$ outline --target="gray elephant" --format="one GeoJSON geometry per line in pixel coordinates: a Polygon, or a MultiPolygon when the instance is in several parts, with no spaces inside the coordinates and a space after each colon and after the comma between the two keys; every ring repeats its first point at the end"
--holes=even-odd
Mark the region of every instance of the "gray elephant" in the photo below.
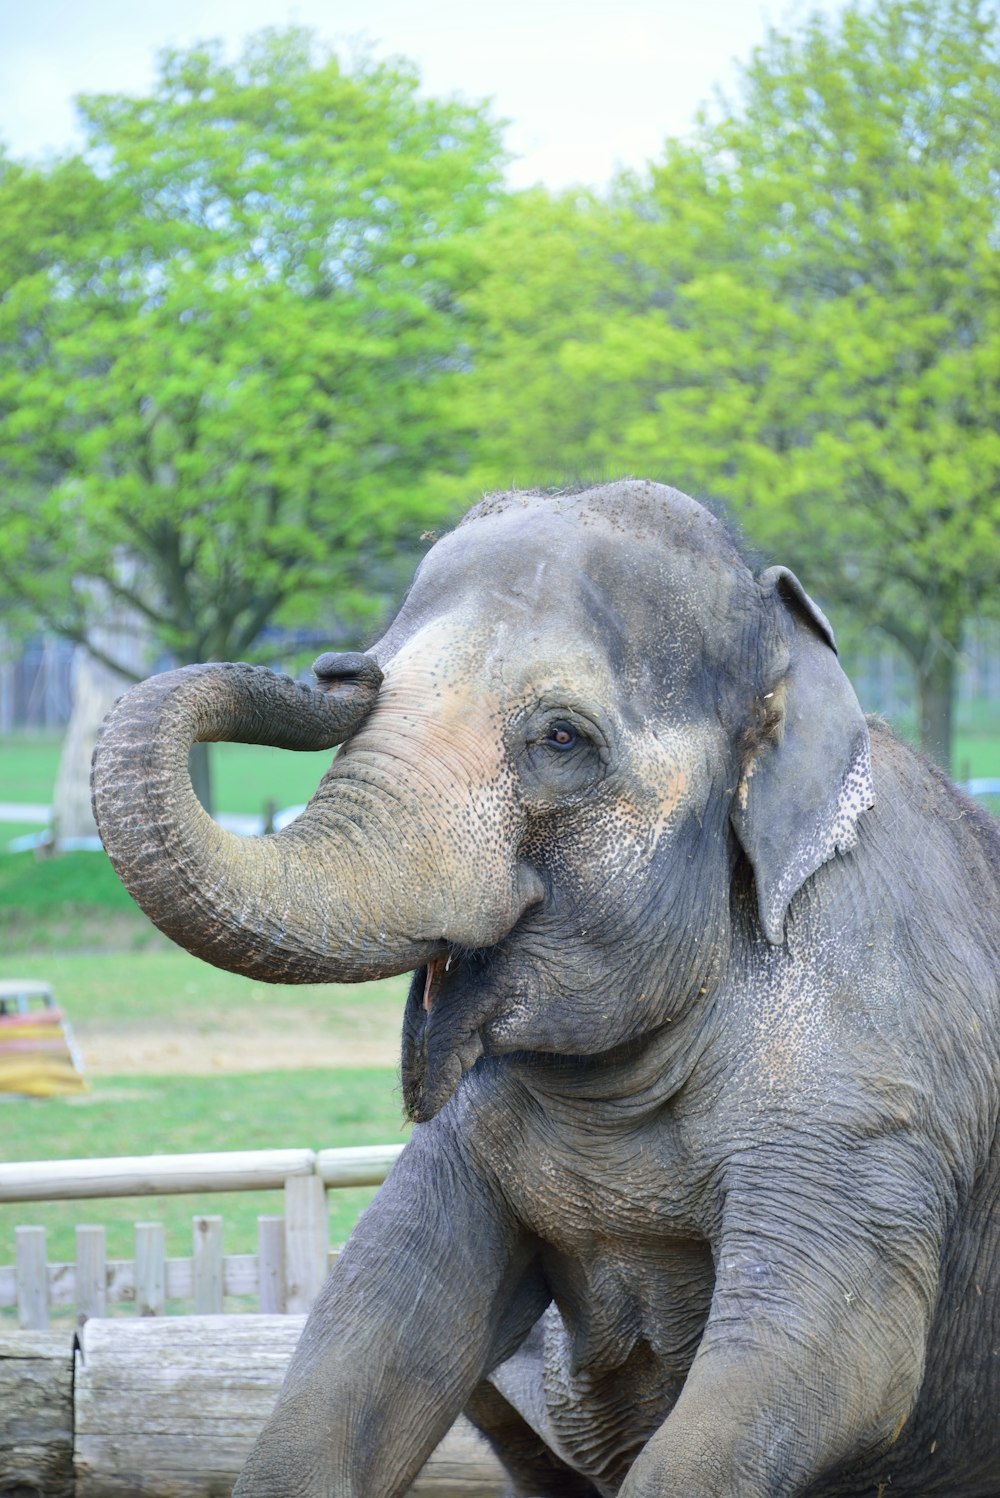
{"type": "Polygon", "coordinates": [[[95,810],[112,859],[137,900],[172,938],[212,963],[268,981],[361,980],[416,969],[404,1020],[403,1096],[419,1127],[331,1274],[309,1318],[278,1403],[236,1487],[240,1498],[399,1496],[463,1407],[505,1462],[512,1494],[684,1498],[1000,1496],[999,839],[991,820],[881,726],[866,726],[823,615],[784,567],[753,574],[724,525],[679,491],[632,480],[574,494],[488,497],[428,553],[394,622],[370,654],[321,657],[316,691],[246,665],[194,666],[151,679],[124,696],[110,717],[95,759],[95,810]],[[230,837],[200,811],[185,769],[195,739],[341,748],[304,815],[280,835],[255,841],[230,837]]]}

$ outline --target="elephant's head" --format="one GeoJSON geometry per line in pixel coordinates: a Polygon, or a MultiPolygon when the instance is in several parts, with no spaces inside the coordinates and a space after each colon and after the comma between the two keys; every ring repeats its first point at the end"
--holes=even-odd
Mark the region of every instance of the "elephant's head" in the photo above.
{"type": "Polygon", "coordinates": [[[789,902],[821,864],[854,842],[856,817],[872,802],[866,728],[822,615],[784,568],[753,576],[722,524],[682,493],[655,484],[624,482],[569,496],[515,494],[486,499],[428,553],[392,626],[367,656],[322,656],[316,692],[251,666],[209,665],[158,675],[126,694],[110,715],[94,760],[94,807],[109,854],[136,900],[171,938],[215,964],[270,981],[355,981],[417,968],[405,1024],[404,1090],[413,1117],[432,1117],[483,1052],[602,1053],[674,1019],[719,980],[734,920],[780,946],[789,902]],[[343,745],[302,817],[275,837],[239,839],[210,822],[192,793],[185,760],[195,739],[257,742],[304,749],[343,745]]]}

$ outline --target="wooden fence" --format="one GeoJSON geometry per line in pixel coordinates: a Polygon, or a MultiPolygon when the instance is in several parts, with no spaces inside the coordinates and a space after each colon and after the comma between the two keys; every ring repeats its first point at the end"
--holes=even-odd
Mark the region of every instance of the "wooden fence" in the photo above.
{"type": "MultiPolygon", "coordinates": [[[[79,1330],[7,1331],[0,1324],[0,1496],[16,1498],[227,1498],[273,1405],[304,1320],[301,1315],[249,1315],[91,1318],[79,1330]]],[[[409,1491],[410,1498],[502,1498],[508,1484],[495,1455],[461,1416],[427,1461],[409,1491]]]]}
{"type": "Polygon", "coordinates": [[[169,1299],[192,1301],[197,1315],[222,1312],[225,1296],[256,1296],[263,1314],[305,1313],[324,1280],[331,1259],[326,1193],[331,1188],[381,1184],[404,1146],[400,1145],[314,1150],[298,1149],[0,1164],[0,1203],[283,1189],[284,1215],[259,1217],[257,1254],[224,1254],[222,1216],[195,1216],[191,1257],[166,1257],[163,1224],[137,1222],[133,1260],[107,1259],[103,1226],[78,1226],[75,1263],[48,1263],[45,1228],[27,1225],[16,1228],[16,1263],[0,1267],[0,1308],[17,1307],[20,1327],[35,1330],[48,1327],[50,1307],[73,1306],[84,1318],[105,1316],[111,1304],[127,1304],[142,1316],[162,1315],[169,1299]]]}
{"type": "MultiPolygon", "coordinates": [[[[0,1307],[18,1307],[21,1330],[0,1329],[0,1494],[46,1493],[51,1498],[225,1498],[275,1400],[308,1306],[326,1274],[330,1257],[326,1190],[382,1183],[403,1145],[317,1151],[305,1149],[0,1164],[0,1203],[284,1189],[285,1215],[260,1217],[258,1254],[223,1255],[220,1217],[195,1217],[193,1251],[189,1258],[166,1258],[162,1224],[138,1223],[134,1260],[107,1260],[103,1227],[79,1226],[73,1264],[47,1263],[44,1229],[28,1225],[17,1229],[17,1264],[0,1269],[0,1307]],[[46,1330],[50,1306],[76,1306],[84,1323],[76,1329],[46,1330]],[[225,1295],[257,1296],[262,1313],[219,1317],[225,1295]],[[195,1302],[196,1315],[158,1319],[174,1297],[195,1302]],[[131,1304],[138,1316],[102,1320],[111,1303],[131,1304]]],[[[499,1463],[469,1423],[460,1418],[429,1459],[410,1490],[413,1498],[499,1498],[508,1484],[499,1463]]]]}

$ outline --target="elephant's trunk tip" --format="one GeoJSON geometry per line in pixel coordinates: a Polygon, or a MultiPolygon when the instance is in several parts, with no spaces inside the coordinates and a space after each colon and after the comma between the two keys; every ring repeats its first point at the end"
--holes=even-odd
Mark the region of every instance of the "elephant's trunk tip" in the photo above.
{"type": "Polygon", "coordinates": [[[326,652],[318,657],[312,668],[317,680],[317,690],[327,693],[337,690],[341,685],[358,684],[375,692],[381,686],[383,674],[375,658],[367,654],[326,652]]]}

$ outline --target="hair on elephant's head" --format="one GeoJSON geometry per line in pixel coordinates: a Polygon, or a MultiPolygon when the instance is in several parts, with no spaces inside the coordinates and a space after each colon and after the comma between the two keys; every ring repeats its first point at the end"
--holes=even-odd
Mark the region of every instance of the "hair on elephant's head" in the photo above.
{"type": "Polygon", "coordinates": [[[872,801],[866,723],[840,666],[829,624],[790,572],[776,566],[755,577],[723,523],[676,489],[628,480],[571,495],[507,494],[486,499],[428,552],[390,629],[366,656],[322,656],[316,692],[254,667],[209,664],[156,676],[127,694],[111,713],[95,757],[94,804],[108,851],[135,898],[172,938],[210,962],[270,981],[358,980],[417,968],[404,1023],[404,1095],[412,1117],[432,1117],[480,1055],[520,1051],[597,1055],[673,1020],[718,981],[736,922],[763,943],[782,944],[789,903],[822,865],[855,842],[855,821],[872,801]],[[306,748],[342,745],[303,816],[276,837],[239,840],[212,823],[195,800],[185,766],[194,739],[231,739],[306,748]]]}

